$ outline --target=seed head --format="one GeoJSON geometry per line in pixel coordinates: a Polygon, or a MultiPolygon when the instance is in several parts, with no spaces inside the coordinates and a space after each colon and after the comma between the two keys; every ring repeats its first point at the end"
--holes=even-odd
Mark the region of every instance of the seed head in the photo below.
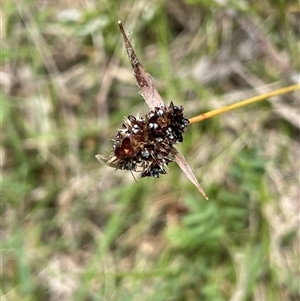
{"type": "Polygon", "coordinates": [[[168,106],[163,105],[155,108],[142,117],[130,115],[125,119],[121,127],[118,131],[114,140],[113,149],[109,157],[104,159],[106,164],[117,169],[129,170],[141,172],[141,177],[154,177],[158,178],[160,174],[166,174],[166,168],[168,164],[174,160],[174,156],[176,151],[173,145],[183,141],[183,134],[189,122],[187,118],[183,116],[183,107],[174,105],[172,101],[168,106]]]}

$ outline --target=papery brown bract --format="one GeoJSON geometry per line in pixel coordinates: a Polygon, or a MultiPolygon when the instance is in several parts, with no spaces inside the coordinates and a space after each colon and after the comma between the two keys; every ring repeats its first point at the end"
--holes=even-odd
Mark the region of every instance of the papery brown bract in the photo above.
{"type": "Polygon", "coordinates": [[[161,105],[165,105],[161,97],[155,88],[152,82],[151,78],[142,65],[137,57],[131,44],[125,32],[121,21],[118,21],[118,24],[123,37],[124,42],[126,49],[133,71],[137,83],[141,91],[143,97],[150,108],[150,109],[154,109],[154,107],[158,107],[161,105]]]}

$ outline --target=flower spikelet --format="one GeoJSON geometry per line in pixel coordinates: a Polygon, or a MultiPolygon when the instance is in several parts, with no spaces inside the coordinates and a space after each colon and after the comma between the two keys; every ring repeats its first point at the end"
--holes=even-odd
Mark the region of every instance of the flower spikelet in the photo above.
{"type": "Polygon", "coordinates": [[[174,105],[172,101],[168,106],[163,105],[155,108],[142,117],[130,115],[125,119],[123,125],[118,131],[114,140],[113,151],[107,159],[105,163],[117,169],[129,170],[141,172],[141,177],[154,177],[158,178],[160,174],[166,174],[166,168],[169,163],[173,161],[176,151],[173,145],[183,141],[183,134],[189,122],[187,118],[183,116],[183,107],[174,105]]]}

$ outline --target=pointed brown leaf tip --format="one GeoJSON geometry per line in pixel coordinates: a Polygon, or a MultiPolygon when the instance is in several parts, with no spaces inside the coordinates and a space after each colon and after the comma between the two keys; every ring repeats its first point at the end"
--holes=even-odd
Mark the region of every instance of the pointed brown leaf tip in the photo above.
{"type": "Polygon", "coordinates": [[[204,197],[208,200],[208,198],[206,194],[200,185],[195,176],[191,168],[190,167],[182,154],[176,150],[175,155],[175,160],[176,162],[184,173],[185,173],[189,180],[194,184],[204,197]]]}
{"type": "Polygon", "coordinates": [[[125,32],[121,21],[119,19],[118,23],[124,42],[125,46],[133,71],[137,83],[141,91],[141,93],[148,105],[152,110],[156,107],[158,107],[164,104],[162,99],[158,92],[155,88],[152,82],[151,78],[142,65],[137,57],[131,44],[125,32]]]}

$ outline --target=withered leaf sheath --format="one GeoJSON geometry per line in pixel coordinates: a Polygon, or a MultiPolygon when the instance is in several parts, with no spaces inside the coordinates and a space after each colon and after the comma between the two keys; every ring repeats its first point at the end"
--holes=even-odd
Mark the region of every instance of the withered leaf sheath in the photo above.
{"type": "Polygon", "coordinates": [[[189,123],[188,119],[183,116],[183,107],[174,105],[172,102],[167,106],[163,105],[156,107],[144,116],[142,117],[130,115],[125,119],[121,129],[119,129],[114,140],[113,150],[108,158],[99,158],[108,165],[119,169],[137,171],[141,171],[141,177],[154,177],[158,178],[160,174],[166,174],[166,168],[169,163],[173,161],[177,151],[172,145],[183,141],[183,134],[185,129],[189,123]]]}
{"type": "Polygon", "coordinates": [[[171,102],[167,107],[158,92],[154,86],[151,78],[142,65],[137,57],[131,44],[125,32],[121,21],[118,21],[118,25],[122,34],[125,46],[133,71],[135,77],[141,93],[149,107],[151,111],[143,117],[129,115],[118,132],[114,141],[113,149],[108,158],[101,155],[95,155],[98,160],[114,168],[141,172],[141,177],[159,177],[159,174],[165,174],[167,165],[175,160],[181,169],[207,200],[208,198],[198,181],[183,155],[175,149],[173,145],[183,141],[182,135],[189,122],[189,120],[183,116],[183,108],[180,106],[176,106],[171,102]]]}

